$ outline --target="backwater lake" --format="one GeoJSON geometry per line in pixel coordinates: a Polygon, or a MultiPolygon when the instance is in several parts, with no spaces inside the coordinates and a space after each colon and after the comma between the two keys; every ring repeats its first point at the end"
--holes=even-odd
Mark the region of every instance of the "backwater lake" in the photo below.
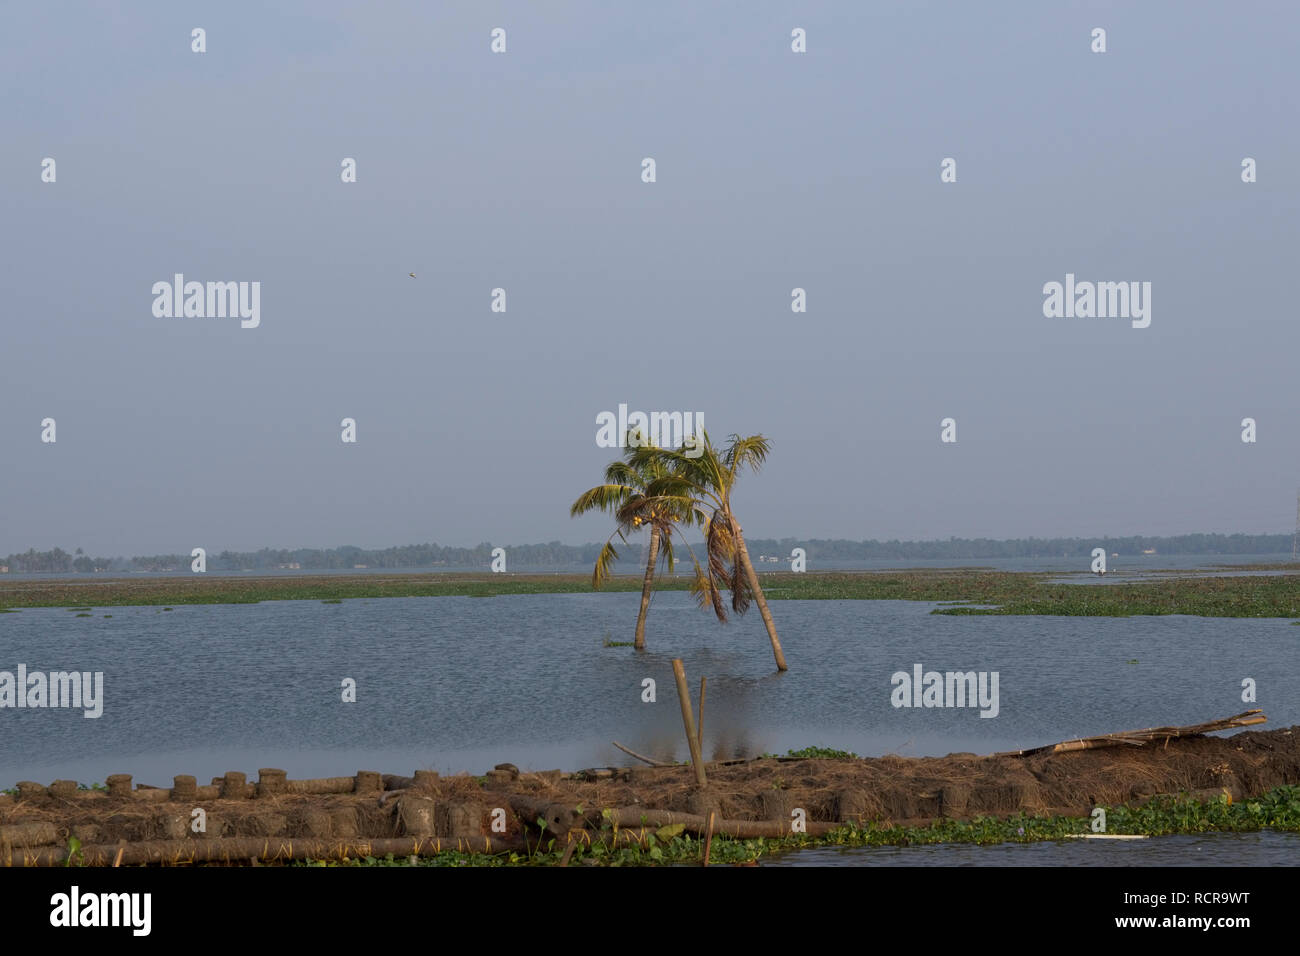
{"type": "MultiPolygon", "coordinates": [[[[1144,615],[1126,618],[932,615],[933,602],[869,601],[770,601],[790,670],[778,674],[757,608],[722,626],[683,592],[658,592],[648,616],[646,653],[603,643],[631,640],[640,595],[628,593],[365,599],[226,605],[98,608],[87,618],[64,609],[29,609],[0,616],[0,670],[104,672],[103,716],[88,720],[76,709],[0,710],[0,788],[21,780],[98,782],[119,771],[160,787],[185,772],[204,782],[229,770],[285,769],[291,777],[348,776],[361,769],[407,774],[419,769],[479,774],[503,761],[531,771],[635,764],[612,741],[662,760],[687,759],[670,659],[683,658],[693,697],[708,677],[703,736],[708,759],[745,757],[819,744],[869,756],[996,752],[1125,729],[1201,722],[1260,706],[1274,729],[1300,723],[1300,629],[1287,620],[1144,615]],[[998,714],[985,719],[977,707],[893,707],[891,675],[923,670],[998,672],[998,714]],[[1257,681],[1257,703],[1241,701],[1244,678],[1257,681]],[[356,703],[341,701],[346,677],[356,681],[356,703]],[[655,680],[655,703],[642,701],[645,678],[655,680]]],[[[1266,840],[1181,844],[1165,837],[1133,844],[1170,846],[1176,859],[1147,860],[1133,847],[1061,846],[946,847],[939,855],[947,865],[1123,860],[1122,865],[1195,859],[1222,844],[1233,859],[1280,854],[1295,862],[1297,842],[1286,834],[1265,834],[1266,840]]],[[[924,864],[933,848],[802,851],[798,861],[924,864]]]]}

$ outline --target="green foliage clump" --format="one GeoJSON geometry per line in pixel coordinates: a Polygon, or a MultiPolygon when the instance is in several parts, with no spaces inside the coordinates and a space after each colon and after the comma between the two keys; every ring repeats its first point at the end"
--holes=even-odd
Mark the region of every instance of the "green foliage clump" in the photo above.
{"type": "MultiPolygon", "coordinates": [[[[858,755],[854,752],[839,750],[818,746],[811,746],[796,750],[791,748],[784,757],[799,759],[834,759],[839,760],[858,759],[858,755]]],[[[775,758],[779,755],[771,754],[762,754],[763,758],[775,758]]]]}

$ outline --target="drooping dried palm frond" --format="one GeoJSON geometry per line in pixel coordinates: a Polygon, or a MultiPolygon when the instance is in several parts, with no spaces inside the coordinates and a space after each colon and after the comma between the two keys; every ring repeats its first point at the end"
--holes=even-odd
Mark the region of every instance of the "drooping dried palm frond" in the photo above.
{"type": "Polygon", "coordinates": [[[719,620],[724,622],[727,620],[725,606],[722,601],[720,590],[717,588],[712,575],[706,573],[697,560],[694,563],[694,579],[690,587],[690,591],[695,597],[699,606],[703,608],[712,607],[719,620]]]}
{"type": "Polygon", "coordinates": [[[729,586],[731,575],[730,565],[734,559],[734,543],[729,532],[729,524],[716,510],[708,522],[705,535],[710,595],[715,613],[719,620],[725,622],[727,617],[721,598],[721,590],[729,586]]]}
{"type": "MultiPolygon", "coordinates": [[[[597,559],[592,578],[592,588],[598,590],[607,582],[611,575],[613,565],[620,557],[613,545],[611,537],[604,545],[597,559]]],[[[622,538],[621,532],[617,534],[622,538]]]]}
{"type": "MultiPolygon", "coordinates": [[[[727,516],[719,510],[715,510],[709,518],[705,528],[706,538],[710,543],[711,551],[716,550],[723,562],[729,565],[735,556],[735,540],[732,534],[731,523],[727,516]]],[[[724,574],[723,579],[727,578],[729,574],[724,574]]]]}

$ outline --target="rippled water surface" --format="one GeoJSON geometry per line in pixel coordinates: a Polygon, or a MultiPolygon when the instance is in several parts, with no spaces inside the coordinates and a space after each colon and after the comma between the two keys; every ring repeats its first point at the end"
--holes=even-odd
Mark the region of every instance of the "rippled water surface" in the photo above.
{"type": "Polygon", "coordinates": [[[503,760],[534,769],[621,765],[629,761],[610,741],[662,758],[686,758],[670,660],[682,656],[694,693],[701,675],[709,678],[704,724],[709,757],[745,756],[819,743],[868,755],[998,751],[1127,728],[1200,721],[1242,711],[1241,680],[1252,676],[1272,727],[1300,723],[1300,629],[1283,620],[1207,619],[1176,616],[1126,618],[939,616],[925,603],[870,601],[772,601],[790,669],[778,675],[758,613],[720,626],[681,592],[658,593],[649,615],[648,653],[602,646],[604,638],[630,641],[639,595],[629,593],[349,600],[339,604],[308,602],[98,609],[91,618],[54,608],[0,615],[0,669],[104,671],[104,716],[89,720],[70,710],[0,710],[0,787],[22,779],[99,781],[112,772],[132,772],[137,780],[165,785],[178,772],[208,778],[230,769],[284,768],[293,776],[350,774],[361,768],[408,773],[418,768],[480,772],[503,760]],[[983,719],[975,708],[893,708],[891,674],[919,663],[926,669],[998,672],[998,716],[983,719]],[[357,681],[357,703],[341,702],[341,681],[357,681]],[[656,681],[656,703],[642,702],[646,678],[656,681]]]}

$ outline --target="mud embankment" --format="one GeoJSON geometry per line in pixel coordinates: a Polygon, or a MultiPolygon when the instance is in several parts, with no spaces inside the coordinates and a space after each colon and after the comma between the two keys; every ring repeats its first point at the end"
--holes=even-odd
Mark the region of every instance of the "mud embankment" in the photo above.
{"type": "Polygon", "coordinates": [[[1216,737],[1194,736],[1156,744],[1020,756],[949,755],[941,758],[767,759],[708,764],[708,789],[697,789],[690,766],[613,768],[526,773],[504,763],[483,778],[418,771],[412,778],[364,770],[351,777],[288,781],[283,771],[263,769],[255,783],[236,771],[200,787],[193,777],[177,776],[170,789],[136,785],[125,775],[110,776],[107,790],[79,790],[75,782],[22,783],[16,796],[0,795],[0,866],[61,865],[75,846],[74,861],[92,865],[268,860],[433,854],[449,850],[492,852],[525,848],[539,838],[581,842],[636,843],[654,828],[679,824],[688,832],[715,834],[782,837],[799,819],[814,836],[847,823],[921,825],[935,820],[1023,814],[1086,817],[1094,807],[1139,803],[1161,794],[1188,794],[1206,801],[1227,793],[1236,802],[1284,785],[1300,785],[1300,727],[1216,737]]]}

